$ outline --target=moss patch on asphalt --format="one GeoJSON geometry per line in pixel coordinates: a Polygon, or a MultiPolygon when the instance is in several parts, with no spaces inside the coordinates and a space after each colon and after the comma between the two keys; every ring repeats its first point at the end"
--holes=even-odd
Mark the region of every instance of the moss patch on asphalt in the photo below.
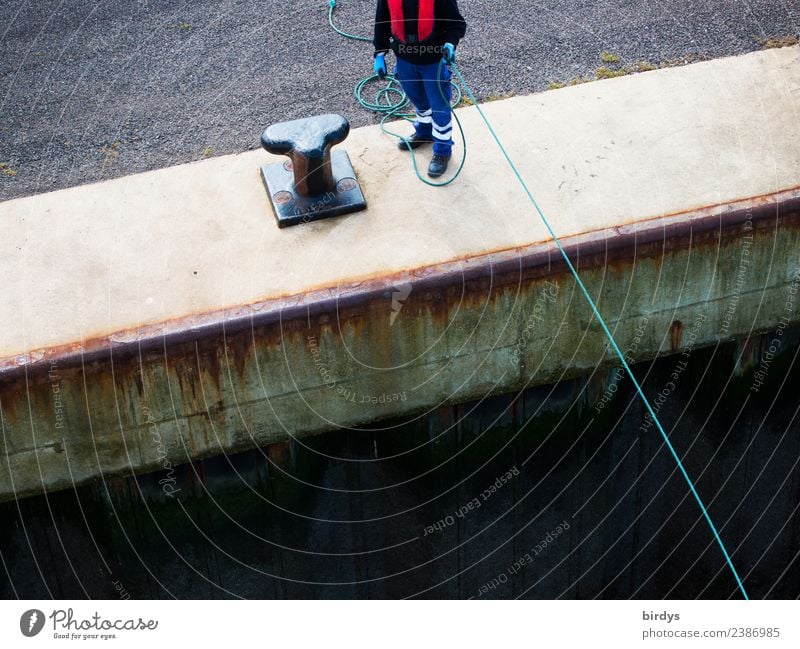
{"type": "MultiPolygon", "coordinates": [[[[480,103],[483,104],[506,99],[516,96],[516,91],[512,90],[507,91],[497,92],[490,93],[484,97],[479,99],[480,103]]],[[[465,94],[464,94],[456,108],[466,107],[474,105],[473,101],[465,94]]]]}
{"type": "Polygon", "coordinates": [[[121,150],[121,143],[118,139],[109,144],[104,144],[100,147],[100,151],[103,156],[101,165],[106,166],[112,163],[119,158],[121,150]]]}
{"type": "Polygon", "coordinates": [[[800,40],[797,35],[785,35],[785,36],[765,38],[756,38],[757,42],[762,46],[762,49],[771,49],[794,46],[800,44],[800,40]]]}
{"type": "Polygon", "coordinates": [[[625,69],[615,69],[604,66],[602,66],[596,70],[595,75],[596,79],[608,79],[627,75],[628,71],[625,69]]]}
{"type": "Polygon", "coordinates": [[[596,69],[593,76],[578,75],[567,81],[557,80],[548,81],[546,90],[555,90],[569,86],[574,86],[593,81],[609,79],[665,68],[676,67],[710,59],[706,54],[688,53],[682,56],[664,60],[658,64],[645,60],[637,60],[630,63],[624,63],[622,57],[608,50],[603,50],[598,57],[603,64],[596,69]]]}
{"type": "Polygon", "coordinates": [[[613,53],[608,51],[603,51],[600,56],[601,62],[609,64],[617,64],[621,61],[619,55],[613,53]]]}

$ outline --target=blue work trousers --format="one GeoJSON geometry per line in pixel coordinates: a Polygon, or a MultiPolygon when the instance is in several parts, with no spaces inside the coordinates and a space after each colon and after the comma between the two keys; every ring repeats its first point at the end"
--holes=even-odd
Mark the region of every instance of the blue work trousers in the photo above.
{"type": "Polygon", "coordinates": [[[453,144],[452,135],[453,129],[452,112],[450,104],[452,95],[451,71],[446,64],[442,65],[438,62],[431,64],[414,64],[398,57],[395,70],[395,76],[414,107],[416,112],[415,128],[418,138],[433,139],[434,144],[433,149],[434,153],[447,157],[451,156],[453,144]]]}

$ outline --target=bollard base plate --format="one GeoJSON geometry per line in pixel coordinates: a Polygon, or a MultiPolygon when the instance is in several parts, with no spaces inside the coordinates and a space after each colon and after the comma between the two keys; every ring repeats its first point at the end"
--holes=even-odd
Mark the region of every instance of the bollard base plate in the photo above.
{"type": "Polygon", "coordinates": [[[261,175],[279,227],[282,228],[359,211],[366,209],[366,201],[360,187],[347,152],[343,150],[331,151],[331,163],[335,186],[331,192],[316,196],[302,196],[295,191],[293,170],[290,161],[261,166],[261,175]]]}

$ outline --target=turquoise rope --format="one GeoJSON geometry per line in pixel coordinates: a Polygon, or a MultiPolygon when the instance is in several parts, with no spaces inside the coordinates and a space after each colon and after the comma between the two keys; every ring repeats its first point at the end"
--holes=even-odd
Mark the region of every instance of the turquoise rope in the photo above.
{"type": "Polygon", "coordinates": [[[746,590],[719,534],[701,498],[656,414],[629,366],[609,329],[545,215],[529,189],[520,172],[510,157],[508,153],[466,82],[456,64],[452,63],[452,68],[462,84],[467,95],[471,99],[502,153],[555,243],[604,332],[614,350],[620,359],[622,365],[634,386],[679,468],[698,504],[719,546],[745,600],[749,600],[746,590]]]}
{"type": "MultiPolygon", "coordinates": [[[[457,76],[465,92],[479,113],[495,141],[555,243],[615,352],[619,358],[625,371],[631,380],[685,480],[717,542],[745,600],[750,599],[729,554],[701,498],[655,412],[624,357],[611,332],[546,217],[479,104],[455,63],[451,63],[451,68],[457,76]]],[[[410,119],[410,114],[401,114],[400,110],[407,104],[407,98],[401,89],[395,85],[396,79],[389,75],[389,85],[377,92],[375,102],[369,102],[363,99],[363,90],[369,82],[379,79],[376,75],[362,80],[356,85],[355,96],[359,103],[367,109],[384,115],[381,124],[382,131],[397,138],[404,139],[401,135],[393,133],[384,127],[385,121],[392,116],[410,119]],[[393,102],[388,97],[393,93],[397,94],[397,99],[393,102]]],[[[415,172],[420,179],[428,185],[441,186],[448,184],[457,178],[463,168],[466,157],[466,143],[462,126],[458,118],[454,113],[464,144],[464,156],[455,176],[443,183],[432,183],[422,178],[411,150],[415,172]]],[[[340,30],[333,24],[333,13],[337,0],[329,0],[329,23],[337,33],[349,39],[371,42],[369,38],[351,35],[340,30]]],[[[458,95],[454,105],[459,103],[462,95],[459,87],[455,86],[458,91],[458,95]]]]}
{"type": "MultiPolygon", "coordinates": [[[[411,122],[416,114],[405,111],[409,106],[408,98],[393,75],[388,74],[384,77],[388,84],[377,90],[373,100],[365,99],[365,91],[371,83],[382,81],[378,74],[360,80],[355,86],[354,95],[358,103],[365,109],[383,116],[380,123],[382,132],[405,142],[406,137],[387,128],[386,123],[391,119],[401,119],[411,122]]],[[[463,145],[463,152],[459,166],[451,177],[441,182],[433,182],[423,176],[418,167],[416,156],[413,150],[409,148],[415,174],[420,181],[432,187],[442,187],[453,183],[459,176],[466,162],[467,146],[462,125],[455,111],[453,116],[460,132],[463,145]]],[[[350,40],[372,43],[372,39],[347,33],[336,26],[333,19],[334,11],[337,4],[337,0],[329,0],[328,22],[336,33],[350,40]]],[[[455,107],[460,103],[463,95],[461,89],[456,84],[452,84],[455,90],[450,106],[455,107]]],[[[446,63],[441,60],[438,75],[441,79],[442,67],[446,63]]],[[[440,92],[444,95],[440,86],[440,92]]]]}
{"type": "Polygon", "coordinates": [[[328,18],[331,28],[338,34],[348,39],[355,40],[355,41],[372,42],[372,39],[347,33],[337,28],[333,21],[333,13],[337,3],[336,0],[329,0],[329,14],[328,18]]]}

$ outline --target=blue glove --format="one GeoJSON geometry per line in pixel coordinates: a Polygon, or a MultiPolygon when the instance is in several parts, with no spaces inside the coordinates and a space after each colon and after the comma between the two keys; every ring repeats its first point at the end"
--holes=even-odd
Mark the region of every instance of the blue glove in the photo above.
{"type": "Polygon", "coordinates": [[[443,47],[443,59],[448,63],[454,63],[456,59],[455,50],[455,46],[450,43],[445,43],[443,47]]]}
{"type": "Polygon", "coordinates": [[[382,80],[387,74],[387,70],[384,53],[378,53],[374,58],[374,71],[382,80]]]}

